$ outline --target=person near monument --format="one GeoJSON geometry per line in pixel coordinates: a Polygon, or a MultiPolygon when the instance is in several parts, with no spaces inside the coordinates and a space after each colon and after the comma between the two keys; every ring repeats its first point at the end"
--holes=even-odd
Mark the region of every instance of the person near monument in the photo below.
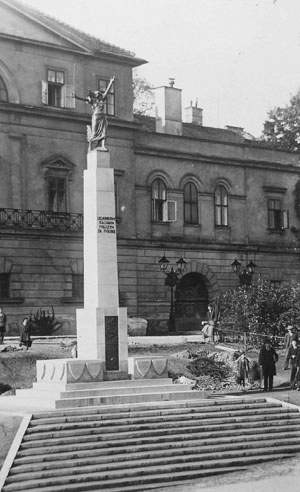
{"type": "Polygon", "coordinates": [[[278,360],[278,355],[272,346],[270,340],[265,337],[264,342],[259,354],[259,363],[261,370],[264,382],[264,386],[263,391],[273,391],[273,378],[276,373],[276,363],[278,360]]]}
{"type": "Polygon", "coordinates": [[[298,341],[296,337],[293,337],[288,352],[286,359],[287,363],[291,362],[290,384],[291,389],[296,389],[297,384],[298,380],[299,370],[300,348],[298,344],[298,341]]]}
{"type": "Polygon", "coordinates": [[[292,339],[296,337],[297,336],[294,329],[292,325],[288,325],[286,331],[287,329],[287,331],[284,338],[284,341],[285,357],[284,368],[285,370],[289,369],[289,360],[287,360],[287,358],[290,346],[291,346],[292,339]]]}
{"type": "Polygon", "coordinates": [[[2,345],[4,340],[4,338],[6,331],[7,316],[6,315],[4,312],[2,307],[0,307],[0,345],[2,345]]]}
{"type": "Polygon", "coordinates": [[[92,113],[91,126],[87,125],[87,134],[89,145],[89,151],[99,147],[106,151],[105,142],[107,130],[107,120],[105,108],[105,103],[109,92],[115,79],[114,75],[110,80],[105,90],[106,91],[100,90],[93,91],[89,90],[87,97],[83,98],[75,95],[75,99],[81,100],[87,102],[91,107],[92,113]]]}
{"type": "Polygon", "coordinates": [[[21,326],[20,341],[19,346],[25,346],[27,350],[31,347],[32,343],[31,337],[32,323],[30,317],[26,316],[23,320],[21,324],[21,326]]]}
{"type": "Polygon", "coordinates": [[[237,383],[243,387],[245,390],[245,386],[246,380],[249,381],[250,361],[246,356],[245,352],[241,352],[243,353],[238,358],[236,362],[237,364],[237,383]]]}

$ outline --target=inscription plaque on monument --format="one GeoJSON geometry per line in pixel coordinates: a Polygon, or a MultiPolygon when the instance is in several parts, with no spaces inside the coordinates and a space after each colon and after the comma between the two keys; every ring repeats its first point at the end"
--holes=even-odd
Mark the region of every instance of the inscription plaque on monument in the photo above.
{"type": "Polygon", "coordinates": [[[114,218],[112,217],[98,217],[97,220],[97,227],[98,233],[104,233],[115,234],[116,232],[116,223],[114,218]]]}
{"type": "Polygon", "coordinates": [[[119,370],[119,350],[118,327],[118,316],[105,316],[105,336],[106,370],[119,370]]]}

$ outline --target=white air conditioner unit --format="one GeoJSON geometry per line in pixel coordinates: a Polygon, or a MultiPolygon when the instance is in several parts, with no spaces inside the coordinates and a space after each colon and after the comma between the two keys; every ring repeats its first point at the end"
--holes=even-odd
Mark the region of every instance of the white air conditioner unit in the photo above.
{"type": "Polygon", "coordinates": [[[166,200],[163,204],[163,222],[175,222],[177,219],[177,202],[173,200],[166,200]]]}

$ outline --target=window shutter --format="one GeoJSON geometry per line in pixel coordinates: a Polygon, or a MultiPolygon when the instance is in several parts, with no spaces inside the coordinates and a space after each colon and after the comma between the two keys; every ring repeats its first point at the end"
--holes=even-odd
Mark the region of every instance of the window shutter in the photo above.
{"type": "Polygon", "coordinates": [[[283,229],[288,229],[289,227],[289,211],[287,210],[282,210],[282,225],[283,229]]]}
{"type": "Polygon", "coordinates": [[[41,93],[42,99],[42,103],[47,105],[48,103],[48,82],[43,80],[42,81],[42,95],[41,93]]]}
{"type": "Polygon", "coordinates": [[[176,221],[177,217],[177,202],[172,200],[166,200],[163,205],[163,221],[166,222],[172,222],[176,221]]]}
{"type": "Polygon", "coordinates": [[[62,99],[64,103],[64,107],[74,109],[75,107],[75,95],[74,86],[72,85],[64,85],[62,88],[62,93],[63,97],[62,99]]]}

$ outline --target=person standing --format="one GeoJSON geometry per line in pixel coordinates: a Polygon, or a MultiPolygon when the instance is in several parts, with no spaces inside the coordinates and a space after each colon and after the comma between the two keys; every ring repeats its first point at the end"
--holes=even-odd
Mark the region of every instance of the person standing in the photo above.
{"type": "Polygon", "coordinates": [[[5,332],[6,332],[6,327],[7,317],[5,313],[4,312],[2,307],[0,307],[0,345],[3,344],[5,332]]]}
{"type": "Polygon", "coordinates": [[[31,321],[29,317],[25,317],[22,322],[21,326],[20,343],[20,348],[23,344],[25,346],[27,350],[31,347],[32,343],[31,338],[31,330],[32,326],[31,325],[31,321]]]}
{"type": "Polygon", "coordinates": [[[293,337],[295,338],[292,338],[291,344],[288,351],[286,359],[287,364],[291,362],[290,384],[291,389],[296,389],[297,382],[298,370],[297,363],[298,365],[299,359],[298,352],[300,351],[297,338],[293,337]]]}
{"type": "Polygon", "coordinates": [[[288,354],[291,343],[293,337],[294,339],[294,332],[293,327],[294,326],[291,325],[287,326],[287,332],[285,335],[284,340],[285,358],[284,368],[285,370],[289,369],[289,362],[287,359],[288,354]]]}
{"type": "Polygon", "coordinates": [[[264,381],[264,391],[273,391],[273,378],[276,373],[276,363],[278,360],[278,355],[275,351],[271,344],[270,340],[266,338],[262,347],[259,354],[259,365],[260,365],[264,381]]]}
{"type": "Polygon", "coordinates": [[[244,351],[237,360],[237,380],[238,384],[242,386],[244,390],[246,381],[247,379],[249,382],[249,376],[250,362],[246,355],[244,351]]]}

